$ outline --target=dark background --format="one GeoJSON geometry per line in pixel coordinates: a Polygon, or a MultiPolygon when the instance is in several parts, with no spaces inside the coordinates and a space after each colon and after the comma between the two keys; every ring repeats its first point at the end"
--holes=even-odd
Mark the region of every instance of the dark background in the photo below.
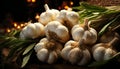
{"type": "Polygon", "coordinates": [[[33,19],[33,17],[34,17],[36,13],[40,13],[39,14],[44,11],[44,4],[47,3],[48,3],[49,7],[51,8],[58,9],[59,6],[61,6],[63,1],[73,1],[74,3],[74,5],[79,5],[79,1],[81,0],[36,0],[36,2],[32,4],[27,2],[27,0],[0,0],[0,23],[6,19],[8,17],[12,18],[13,19],[15,20],[13,21],[19,21],[17,22],[22,21],[27,21],[31,19],[33,19]]]}
{"type": "Polygon", "coordinates": [[[33,7],[29,2],[28,4],[26,0],[0,0],[0,21],[4,21],[2,20],[4,19],[8,16],[12,17],[15,21],[23,21],[27,20],[31,13],[32,15],[36,12],[42,13],[40,12],[44,11],[43,4],[44,4],[44,0],[35,0],[37,1],[35,5],[34,3],[33,7]]]}

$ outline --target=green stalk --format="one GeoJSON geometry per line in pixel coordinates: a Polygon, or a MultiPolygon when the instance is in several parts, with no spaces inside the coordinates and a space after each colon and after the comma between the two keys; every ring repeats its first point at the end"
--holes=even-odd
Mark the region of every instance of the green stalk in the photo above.
{"type": "Polygon", "coordinates": [[[102,28],[98,34],[98,36],[101,36],[105,33],[103,32],[107,32],[106,31],[110,25],[114,23],[119,20],[120,20],[120,14],[113,19],[113,20],[108,23],[102,28]]]}

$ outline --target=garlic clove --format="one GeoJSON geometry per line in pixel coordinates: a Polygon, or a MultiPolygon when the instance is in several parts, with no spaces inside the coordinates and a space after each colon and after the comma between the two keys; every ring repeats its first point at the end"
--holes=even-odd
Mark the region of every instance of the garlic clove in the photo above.
{"type": "Polygon", "coordinates": [[[69,40],[69,41],[65,43],[64,48],[68,46],[72,46],[72,44],[77,43],[75,41],[71,40],[69,40]]]}
{"type": "Polygon", "coordinates": [[[79,21],[79,14],[77,12],[71,11],[72,12],[67,12],[66,16],[67,20],[71,23],[72,26],[77,24],[79,21]]]}
{"type": "Polygon", "coordinates": [[[26,38],[34,38],[33,39],[37,36],[33,36],[36,35],[35,28],[34,24],[30,23],[28,25],[24,27],[20,33],[21,33],[20,38],[21,36],[24,40],[26,38]],[[25,38],[24,38],[22,37],[25,37],[25,38]]]}
{"type": "Polygon", "coordinates": [[[90,62],[91,58],[90,52],[86,49],[84,50],[83,51],[83,56],[78,64],[78,65],[82,65],[80,66],[88,64],[90,62]]]}
{"type": "Polygon", "coordinates": [[[115,51],[110,48],[109,48],[105,50],[104,59],[105,60],[107,60],[113,57],[116,53],[115,51]]]}
{"type": "Polygon", "coordinates": [[[43,38],[38,42],[41,43],[45,43],[45,44],[49,42],[47,38],[43,38]]]}
{"type": "Polygon", "coordinates": [[[73,48],[70,46],[66,46],[66,47],[62,49],[61,54],[62,58],[66,60],[68,60],[69,57],[68,54],[71,50],[73,48]]]}
{"type": "Polygon", "coordinates": [[[105,45],[103,44],[105,43],[101,43],[94,45],[92,48],[92,52],[97,48],[105,45]]]}
{"type": "Polygon", "coordinates": [[[32,37],[33,39],[36,38],[35,34],[36,36],[36,32],[35,25],[31,23],[30,25],[29,23],[26,29],[28,31],[25,31],[29,37],[29,38],[32,37]]]}
{"type": "Polygon", "coordinates": [[[59,22],[57,21],[51,21],[53,22],[49,22],[45,27],[45,33],[48,38],[51,38],[60,42],[64,43],[69,40],[69,32],[67,28],[68,27],[66,27],[59,22]],[[63,35],[63,33],[64,33],[64,34],[63,35]]]}
{"type": "Polygon", "coordinates": [[[44,48],[45,45],[42,41],[41,43],[37,43],[34,48],[35,52],[37,52],[43,48],[44,48]]]}
{"type": "Polygon", "coordinates": [[[74,26],[73,27],[71,32],[72,34],[72,38],[76,41],[82,40],[81,39],[82,36],[83,38],[84,32],[85,30],[81,27],[78,26],[80,25],[76,25],[74,26]],[[77,28],[78,27],[80,28],[77,28]]]}
{"type": "Polygon", "coordinates": [[[53,21],[54,17],[54,13],[52,11],[49,11],[41,13],[40,17],[40,21],[43,25],[47,25],[49,21],[50,22],[53,21]]]}
{"type": "Polygon", "coordinates": [[[49,22],[54,21],[59,14],[60,13],[59,10],[55,9],[49,9],[48,5],[46,3],[44,6],[46,11],[42,13],[41,13],[40,17],[40,21],[43,25],[47,25],[48,23],[49,22]]]}
{"type": "Polygon", "coordinates": [[[80,58],[82,55],[81,50],[79,48],[75,48],[71,50],[68,55],[69,59],[68,57],[69,61],[73,64],[76,64],[80,59],[80,58]]]}
{"type": "Polygon", "coordinates": [[[34,24],[36,28],[36,32],[37,36],[36,34],[37,38],[39,35],[44,36],[45,34],[44,30],[44,26],[40,23],[34,23],[34,24]]]}
{"type": "Polygon", "coordinates": [[[25,39],[26,37],[23,33],[23,31],[21,31],[20,34],[20,39],[25,39]]]}
{"type": "Polygon", "coordinates": [[[56,17],[56,21],[58,21],[63,24],[65,24],[63,23],[67,20],[66,16],[66,13],[69,11],[65,10],[61,10],[59,14],[60,15],[56,17]]]}
{"type": "Polygon", "coordinates": [[[48,30],[55,32],[55,30],[60,24],[61,26],[61,23],[57,21],[51,21],[53,22],[49,22],[45,27],[45,31],[47,34],[48,30]]]}
{"type": "Polygon", "coordinates": [[[100,47],[96,48],[93,52],[93,56],[96,61],[101,61],[105,59],[103,57],[105,53],[105,48],[103,47],[100,47]]]}
{"type": "Polygon", "coordinates": [[[56,52],[55,51],[51,51],[53,52],[50,52],[48,59],[47,63],[48,62],[50,64],[54,63],[57,59],[58,57],[56,52]]]}
{"type": "Polygon", "coordinates": [[[96,32],[94,32],[92,30],[91,31],[86,31],[84,32],[83,38],[85,41],[84,41],[85,44],[94,44],[97,41],[97,35],[96,35],[96,32]],[[91,31],[92,31],[92,32],[91,31]]]}
{"type": "Polygon", "coordinates": [[[44,48],[40,50],[37,52],[37,57],[40,61],[44,62],[48,59],[49,51],[46,49],[44,48]]]}
{"type": "Polygon", "coordinates": [[[69,39],[69,33],[68,29],[64,26],[58,26],[58,29],[57,27],[56,32],[57,36],[61,38],[60,42],[67,42],[69,39]],[[63,34],[64,32],[64,36],[63,34]]]}
{"type": "Polygon", "coordinates": [[[54,19],[52,20],[56,20],[57,16],[59,16],[60,12],[59,10],[55,9],[51,9],[51,10],[54,14],[54,19]]]}

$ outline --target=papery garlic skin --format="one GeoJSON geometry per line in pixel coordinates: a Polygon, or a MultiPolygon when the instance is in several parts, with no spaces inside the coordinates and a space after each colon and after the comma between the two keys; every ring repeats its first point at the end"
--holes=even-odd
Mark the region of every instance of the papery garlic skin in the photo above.
{"type": "Polygon", "coordinates": [[[83,38],[85,42],[83,43],[88,44],[94,44],[97,40],[97,31],[95,29],[91,28],[89,30],[84,32],[83,38]]]}
{"type": "Polygon", "coordinates": [[[66,22],[68,23],[71,28],[75,25],[78,24],[79,24],[79,14],[77,12],[71,11],[72,12],[67,12],[66,16],[67,20],[66,22]]]}
{"type": "Polygon", "coordinates": [[[108,48],[104,47],[107,46],[103,43],[98,43],[100,44],[95,44],[97,45],[93,46],[92,50],[93,54],[93,58],[97,61],[99,61],[108,60],[114,56],[117,52],[111,48],[107,47],[108,48]]]}
{"type": "Polygon", "coordinates": [[[77,64],[81,66],[88,64],[90,62],[91,58],[90,51],[89,53],[88,49],[82,49],[77,46],[78,42],[76,41],[71,40],[67,42],[61,52],[61,55],[64,60],[68,61],[72,64],[77,64]]]}
{"type": "Polygon", "coordinates": [[[60,23],[64,24],[67,19],[66,17],[66,13],[69,11],[65,10],[61,10],[59,14],[56,18],[56,21],[59,21],[60,23]]]}
{"type": "Polygon", "coordinates": [[[26,26],[24,27],[20,33],[20,38],[23,39],[30,38],[34,39],[40,37],[40,36],[44,36],[45,34],[44,29],[44,25],[43,25],[40,23],[36,23],[38,22],[34,23],[30,23],[26,26]]]}
{"type": "Polygon", "coordinates": [[[53,9],[49,10],[48,10],[42,13],[41,13],[40,17],[40,21],[43,25],[47,25],[49,21],[50,22],[56,20],[56,18],[59,14],[59,10],[53,9]]]}
{"type": "Polygon", "coordinates": [[[81,66],[84,65],[88,64],[91,60],[91,55],[88,49],[84,49],[86,50],[83,50],[83,55],[82,56],[84,57],[82,57],[80,62],[77,64],[81,66]]]}
{"type": "Polygon", "coordinates": [[[86,27],[85,27],[78,25],[74,25],[71,30],[72,38],[76,41],[81,41],[79,40],[84,39],[84,43],[87,44],[91,45],[95,43],[97,40],[97,31],[94,29],[88,26],[86,30],[86,27]]]}
{"type": "Polygon", "coordinates": [[[46,38],[42,38],[35,46],[34,49],[36,53],[37,58],[41,61],[44,62],[51,64],[57,61],[57,60],[60,56],[60,51],[61,51],[63,47],[62,44],[59,43],[53,40],[52,41],[46,38]]]}
{"type": "Polygon", "coordinates": [[[77,12],[70,10],[61,10],[59,16],[57,16],[56,21],[58,21],[62,23],[64,25],[68,27],[70,27],[70,29],[75,25],[79,23],[79,14],[77,12]]]}
{"type": "Polygon", "coordinates": [[[84,34],[84,32],[85,30],[77,24],[76,26],[75,24],[71,30],[72,38],[76,41],[77,41],[81,40],[84,34]]]}
{"type": "Polygon", "coordinates": [[[64,43],[68,41],[70,37],[69,35],[69,31],[67,27],[61,24],[60,22],[56,21],[51,21],[53,22],[49,22],[45,27],[45,33],[48,38],[51,38],[60,42],[64,43]]]}

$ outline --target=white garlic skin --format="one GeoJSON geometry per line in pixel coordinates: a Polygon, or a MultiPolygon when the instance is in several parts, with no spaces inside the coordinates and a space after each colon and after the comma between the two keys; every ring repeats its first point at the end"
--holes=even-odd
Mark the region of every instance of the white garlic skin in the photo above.
{"type": "Polygon", "coordinates": [[[69,25],[70,23],[71,28],[72,27],[77,24],[79,24],[79,14],[77,12],[71,11],[72,12],[67,12],[66,17],[67,19],[66,23],[67,21],[69,25]]]}
{"type": "Polygon", "coordinates": [[[85,45],[86,44],[94,44],[97,40],[97,31],[95,29],[91,28],[90,27],[89,31],[85,31],[83,37],[85,45]]]}
{"type": "Polygon", "coordinates": [[[84,49],[86,50],[83,50],[83,55],[82,56],[84,57],[82,57],[80,62],[77,64],[81,66],[84,65],[88,64],[91,60],[91,55],[88,49],[84,49]]]}
{"type": "Polygon", "coordinates": [[[37,58],[41,61],[44,62],[51,64],[57,61],[57,60],[60,56],[60,53],[63,47],[62,44],[61,44],[57,42],[56,41],[55,45],[51,46],[50,44],[50,40],[47,39],[47,38],[43,38],[35,45],[34,49],[36,53],[37,58]]]}
{"type": "Polygon", "coordinates": [[[93,46],[92,50],[93,54],[93,58],[97,61],[109,60],[111,58],[116,54],[116,51],[110,48],[106,48],[104,44],[100,43],[101,44],[95,44],[97,45],[93,46]]]}
{"type": "Polygon", "coordinates": [[[66,43],[64,47],[61,52],[61,55],[64,60],[68,61],[72,64],[77,64],[81,66],[83,66],[89,63],[91,59],[91,55],[89,51],[87,50],[89,49],[83,49],[83,50],[77,46],[78,42],[71,40],[67,42],[66,43]]]}
{"type": "Polygon", "coordinates": [[[62,23],[64,25],[68,27],[70,27],[70,29],[75,25],[79,23],[79,14],[77,12],[70,10],[61,10],[59,16],[57,16],[56,21],[58,21],[62,23]]]}
{"type": "Polygon", "coordinates": [[[83,40],[84,38],[84,43],[86,44],[90,44],[90,45],[95,43],[97,40],[97,31],[95,29],[91,28],[90,28],[87,30],[86,30],[82,27],[79,25],[74,25],[71,31],[72,37],[75,41],[80,41],[82,37],[83,40]]]}
{"type": "Polygon", "coordinates": [[[74,64],[78,63],[81,58],[83,55],[81,52],[82,51],[78,48],[73,48],[69,53],[68,55],[69,59],[68,57],[70,63],[71,62],[73,64],[74,64]]]}
{"type": "Polygon", "coordinates": [[[51,38],[59,41],[63,43],[67,42],[68,41],[70,37],[69,34],[69,30],[66,28],[68,27],[66,27],[59,22],[57,21],[51,21],[53,22],[49,22],[45,27],[45,33],[48,38],[51,38]],[[50,35],[50,32],[52,32],[56,35],[50,35]]]}
{"type": "Polygon", "coordinates": [[[54,63],[57,59],[58,57],[57,53],[53,51],[49,54],[48,61],[46,61],[50,64],[54,63]]]}
{"type": "Polygon", "coordinates": [[[45,34],[44,29],[44,25],[43,25],[40,23],[29,23],[28,25],[24,27],[20,33],[20,38],[23,39],[30,38],[34,39],[38,37],[46,35],[45,34]]]}
{"type": "Polygon", "coordinates": [[[56,18],[56,21],[59,21],[60,23],[65,24],[63,23],[67,20],[66,15],[68,11],[66,10],[61,10],[59,14],[56,18]]]}
{"type": "Polygon", "coordinates": [[[49,21],[50,22],[56,20],[56,18],[59,14],[59,10],[53,9],[49,10],[48,10],[40,14],[40,21],[43,25],[47,25],[49,21]]]}
{"type": "Polygon", "coordinates": [[[84,33],[84,29],[81,27],[79,27],[78,23],[76,26],[75,24],[71,30],[72,38],[76,41],[82,40],[80,39],[83,37],[84,33]]]}
{"type": "Polygon", "coordinates": [[[40,50],[37,52],[37,57],[40,61],[44,62],[48,59],[49,55],[49,51],[46,49],[44,48],[40,50]]]}

